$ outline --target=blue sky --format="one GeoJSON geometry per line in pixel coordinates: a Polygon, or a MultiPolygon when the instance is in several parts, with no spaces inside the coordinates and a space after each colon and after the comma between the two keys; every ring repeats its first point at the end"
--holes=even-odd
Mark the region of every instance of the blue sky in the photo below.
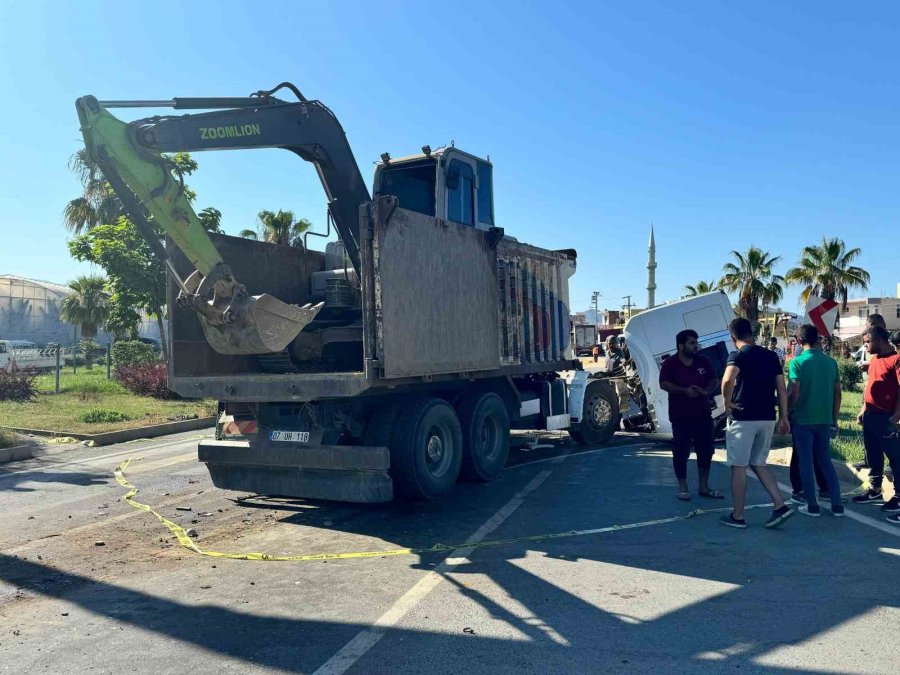
{"type": "MultiPolygon", "coordinates": [[[[0,272],[64,282],[88,269],[68,257],[61,217],[64,204],[80,190],[66,163],[81,142],[73,100],[88,92],[104,99],[244,95],[288,79],[332,108],[342,122],[367,181],[381,151],[399,155],[450,142],[494,161],[497,223],[518,239],[549,248],[577,248],[580,268],[572,281],[573,309],[588,308],[592,290],[601,290],[601,307],[618,307],[626,293],[645,303],[646,247],[651,222],[657,234],[659,301],[678,297],[684,284],[718,277],[729,251],[754,244],[784,257],[783,271],[797,259],[801,248],[827,234],[864,249],[861,264],[872,272],[871,295],[894,293],[900,274],[896,268],[900,171],[897,111],[900,106],[900,4],[816,2],[414,3],[246,2],[86,2],[7,3],[0,5],[1,92],[0,133],[0,272]]],[[[285,208],[324,226],[325,198],[311,166],[283,151],[196,154],[201,169],[189,182],[199,194],[197,205],[219,207],[228,233],[253,226],[257,210],[285,208]]],[[[796,308],[797,291],[789,290],[785,306],[796,308]]]]}

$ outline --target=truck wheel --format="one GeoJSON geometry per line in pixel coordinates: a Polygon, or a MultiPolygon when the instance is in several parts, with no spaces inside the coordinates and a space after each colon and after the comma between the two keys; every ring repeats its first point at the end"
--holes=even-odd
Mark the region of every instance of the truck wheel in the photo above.
{"type": "Polygon", "coordinates": [[[572,438],[581,445],[592,446],[601,445],[609,441],[619,427],[620,415],[618,407],[619,403],[617,394],[609,385],[601,381],[594,381],[589,384],[585,393],[581,423],[569,427],[569,433],[572,438]]]}
{"type": "Polygon", "coordinates": [[[508,412],[501,398],[496,393],[473,394],[464,396],[458,408],[463,440],[462,473],[467,479],[488,482],[497,479],[504,469],[508,458],[510,425],[508,412]]]}
{"type": "Polygon", "coordinates": [[[462,435],[458,418],[454,410],[445,400],[430,398],[406,406],[399,411],[391,438],[391,474],[398,492],[409,498],[424,500],[433,500],[444,496],[452,490],[459,475],[462,457],[462,435]]]}

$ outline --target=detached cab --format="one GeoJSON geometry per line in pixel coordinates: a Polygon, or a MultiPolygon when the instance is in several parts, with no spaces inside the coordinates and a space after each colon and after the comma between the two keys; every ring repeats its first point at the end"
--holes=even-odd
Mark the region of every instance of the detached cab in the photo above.
{"type": "MultiPolygon", "coordinates": [[[[620,396],[623,429],[642,432],[664,439],[671,439],[672,430],[668,415],[668,394],[659,388],[659,373],[662,362],[676,351],[675,336],[680,330],[693,329],[699,334],[700,353],[710,360],[718,378],[722,378],[731,348],[731,342],[728,326],[734,315],[730,300],[724,292],[714,292],[659,306],[632,317],[626,325],[624,333],[633,364],[624,375],[613,379],[620,396]]],[[[725,422],[724,403],[721,396],[717,394],[712,415],[718,426],[725,422]]]]}

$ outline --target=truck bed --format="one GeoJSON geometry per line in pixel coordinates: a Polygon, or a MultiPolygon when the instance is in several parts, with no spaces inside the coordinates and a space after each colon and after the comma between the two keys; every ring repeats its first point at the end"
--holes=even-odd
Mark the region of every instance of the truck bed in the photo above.
{"type": "MultiPolygon", "coordinates": [[[[491,377],[563,370],[573,367],[570,339],[568,281],[575,268],[575,251],[552,251],[522,244],[499,230],[484,231],[399,208],[394,197],[384,197],[361,207],[361,320],[362,362],[337,367],[320,363],[293,363],[287,353],[261,359],[253,355],[225,356],[209,348],[195,313],[176,304],[177,287],[169,280],[169,325],[172,347],[169,371],[170,388],[186,397],[210,397],[226,401],[304,401],[355,396],[370,388],[446,379],[491,377]],[[273,363],[284,363],[287,372],[269,372],[273,363]]],[[[269,293],[284,302],[302,305],[309,301],[311,275],[324,270],[324,254],[219,234],[213,240],[222,257],[251,294],[269,293]]],[[[169,247],[178,274],[188,275],[192,268],[175,247],[169,247]]]]}

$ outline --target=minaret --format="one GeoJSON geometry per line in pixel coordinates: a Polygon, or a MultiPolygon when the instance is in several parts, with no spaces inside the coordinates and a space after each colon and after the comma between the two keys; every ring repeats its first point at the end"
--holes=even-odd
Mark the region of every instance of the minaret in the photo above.
{"type": "Polygon", "coordinates": [[[651,226],[651,231],[648,250],[649,256],[647,267],[648,273],[647,298],[647,309],[655,307],[655,292],[657,287],[655,280],[655,272],[657,267],[656,258],[656,250],[654,232],[653,226],[651,226]]]}

